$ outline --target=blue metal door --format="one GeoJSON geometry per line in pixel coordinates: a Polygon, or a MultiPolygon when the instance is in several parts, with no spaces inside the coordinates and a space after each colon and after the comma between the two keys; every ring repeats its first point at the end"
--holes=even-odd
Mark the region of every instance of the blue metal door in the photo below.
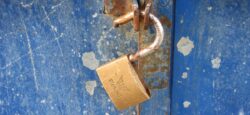
{"type": "MultiPolygon", "coordinates": [[[[103,14],[103,0],[55,0],[51,1],[43,0],[1,0],[0,3],[0,95],[0,115],[31,115],[36,114],[47,115],[91,115],[136,114],[135,106],[123,111],[117,111],[114,107],[103,88],[95,71],[98,66],[122,55],[137,51],[138,44],[142,47],[153,40],[154,30],[150,29],[147,31],[134,32],[131,24],[124,25],[116,29],[112,27],[112,17],[103,14]],[[141,41],[137,42],[139,33],[143,35],[141,41]]],[[[170,112],[170,101],[168,81],[169,77],[170,47],[171,30],[167,26],[171,25],[172,9],[173,1],[157,0],[154,4],[152,12],[160,18],[163,24],[166,35],[163,45],[158,52],[144,59],[139,60],[140,66],[139,71],[145,78],[147,84],[151,90],[152,98],[141,105],[141,114],[165,114],[170,112]]]]}
{"type": "Polygon", "coordinates": [[[173,46],[174,52],[173,73],[171,103],[171,113],[174,115],[250,115],[250,97],[249,99],[250,92],[249,86],[250,74],[250,65],[249,67],[250,60],[250,38],[249,40],[250,33],[249,29],[250,25],[250,5],[248,0],[220,0],[216,1],[206,0],[196,1],[198,0],[177,0],[175,8],[175,25],[174,42],[173,46]]]}

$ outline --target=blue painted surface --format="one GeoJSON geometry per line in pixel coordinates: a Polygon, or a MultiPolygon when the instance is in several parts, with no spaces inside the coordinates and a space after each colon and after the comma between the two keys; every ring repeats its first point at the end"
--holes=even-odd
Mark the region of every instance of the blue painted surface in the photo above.
{"type": "Polygon", "coordinates": [[[250,65],[249,67],[250,59],[250,38],[249,40],[250,33],[249,29],[250,25],[250,4],[248,0],[220,0],[216,1],[178,0],[176,2],[175,14],[174,55],[172,90],[171,111],[173,115],[250,115],[250,97],[249,99],[250,92],[249,88],[250,76],[250,65]],[[188,37],[194,43],[194,47],[189,55],[185,56],[180,52],[178,51],[177,44],[182,37],[188,37]],[[221,60],[219,68],[213,68],[212,59],[219,59],[221,60]],[[188,76],[186,80],[181,77],[183,72],[187,72],[188,76]],[[185,108],[183,103],[190,102],[190,105],[185,108]]]}
{"type": "MultiPolygon", "coordinates": [[[[0,89],[0,115],[7,115],[19,114],[24,115],[43,114],[54,115],[68,114],[77,115],[84,114],[88,115],[105,114],[135,114],[135,107],[120,112],[115,109],[100,83],[95,71],[83,65],[82,59],[82,55],[88,52],[92,52],[100,63],[99,65],[107,62],[111,59],[119,57],[121,53],[117,52],[128,53],[135,52],[137,47],[137,35],[133,31],[131,24],[129,24],[117,29],[112,28],[112,19],[102,13],[103,4],[103,0],[67,0],[63,1],[27,0],[22,1],[14,0],[4,0],[0,2],[0,89]],[[86,82],[90,80],[95,80],[98,84],[94,91],[94,95],[90,95],[85,88],[86,82]]],[[[168,81],[169,71],[160,71],[145,75],[150,76],[144,79],[153,87],[160,87],[152,89],[152,99],[142,104],[142,114],[164,114],[169,113],[169,89],[167,84],[161,87],[160,81],[168,81]]],[[[157,16],[165,16],[172,17],[172,1],[165,2],[160,0],[156,2],[154,9],[157,13],[157,16]]],[[[162,48],[162,51],[166,51],[170,46],[170,34],[171,30],[164,26],[167,35],[162,48]]],[[[147,39],[151,39],[154,34],[154,30],[150,30],[147,39]]],[[[167,61],[166,53],[161,52],[160,58],[167,61]]],[[[164,63],[156,67],[170,66],[164,63]]]]}

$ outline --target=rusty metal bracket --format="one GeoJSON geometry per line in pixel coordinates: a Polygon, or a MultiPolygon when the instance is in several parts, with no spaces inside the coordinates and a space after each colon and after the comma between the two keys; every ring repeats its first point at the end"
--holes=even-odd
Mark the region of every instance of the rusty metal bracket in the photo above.
{"type": "MultiPolygon", "coordinates": [[[[118,21],[122,23],[119,24],[128,23],[126,22],[131,20],[125,20],[128,18],[131,19],[131,17],[132,15],[126,15],[128,14],[132,11],[133,11],[133,24],[135,32],[140,30],[140,21],[142,21],[143,20],[144,26],[145,31],[148,28],[149,24],[149,14],[151,9],[152,1],[153,0],[104,0],[104,6],[103,13],[107,14],[108,15],[116,18],[117,17],[123,16],[124,17],[119,19],[124,19],[124,21],[118,21]],[[143,11],[145,12],[145,15],[143,19],[142,19],[140,19],[140,12],[143,11]],[[146,3],[146,7],[145,5],[146,3]]],[[[115,22],[114,24],[116,25],[113,26],[118,27],[118,24],[117,26],[115,22]]]]}
{"type": "Polygon", "coordinates": [[[151,9],[151,5],[152,5],[151,1],[149,2],[148,2],[145,8],[144,13],[145,11],[144,22],[144,30],[148,29],[149,21],[149,14],[151,9]]]}
{"type": "Polygon", "coordinates": [[[109,16],[114,17],[118,17],[123,15],[129,12],[133,11],[133,4],[134,4],[132,0],[104,0],[104,4],[103,13],[109,16]]]}
{"type": "Polygon", "coordinates": [[[133,20],[134,28],[135,31],[139,31],[140,27],[140,12],[138,6],[139,5],[134,5],[134,16],[133,20]]]}

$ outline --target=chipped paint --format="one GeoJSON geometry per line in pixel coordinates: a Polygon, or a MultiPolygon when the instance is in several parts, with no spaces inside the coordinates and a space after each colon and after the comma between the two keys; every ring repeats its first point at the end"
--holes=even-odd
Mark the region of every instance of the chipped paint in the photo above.
{"type": "Polygon", "coordinates": [[[86,90],[91,96],[94,95],[94,91],[97,85],[96,81],[94,80],[92,81],[87,81],[85,84],[85,88],[86,90]]]}
{"type": "Polygon", "coordinates": [[[188,73],[187,72],[183,72],[181,77],[184,79],[187,79],[188,77],[188,73]]]}
{"type": "Polygon", "coordinates": [[[185,108],[189,108],[189,107],[191,104],[192,103],[188,101],[184,101],[183,104],[184,109],[185,108]]]}
{"type": "Polygon", "coordinates": [[[239,114],[237,115],[245,115],[244,110],[242,107],[239,111],[239,114]]]}
{"type": "Polygon", "coordinates": [[[190,40],[188,36],[186,37],[181,37],[181,38],[177,44],[178,51],[184,55],[185,56],[189,55],[194,47],[194,45],[192,41],[190,40]]]}
{"type": "Polygon", "coordinates": [[[211,60],[212,66],[212,68],[217,69],[221,68],[220,67],[221,59],[218,57],[215,58],[211,60]]]}
{"type": "Polygon", "coordinates": [[[43,104],[47,102],[45,101],[47,100],[43,99],[39,102],[43,104]]]}
{"type": "Polygon", "coordinates": [[[96,18],[98,15],[99,14],[95,13],[92,15],[92,18],[96,18]]]}
{"type": "Polygon", "coordinates": [[[0,104],[1,106],[4,105],[4,101],[2,100],[0,100],[0,104]]]}
{"type": "Polygon", "coordinates": [[[206,10],[211,11],[213,7],[211,6],[210,6],[206,8],[208,9],[206,10]]]}
{"type": "Polygon", "coordinates": [[[83,65],[91,70],[95,70],[99,65],[99,60],[97,60],[94,52],[86,52],[82,54],[82,59],[83,65]]]}
{"type": "Polygon", "coordinates": [[[180,21],[181,24],[185,23],[184,22],[184,18],[182,17],[180,21]]]}

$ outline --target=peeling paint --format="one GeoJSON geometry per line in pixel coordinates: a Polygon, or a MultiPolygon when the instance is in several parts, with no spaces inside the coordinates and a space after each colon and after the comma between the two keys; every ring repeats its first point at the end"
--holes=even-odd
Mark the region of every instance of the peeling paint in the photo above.
{"type": "Polygon", "coordinates": [[[217,58],[211,60],[212,66],[212,68],[217,69],[221,68],[220,67],[221,59],[219,57],[215,57],[217,58]]]}
{"type": "Polygon", "coordinates": [[[188,108],[191,104],[192,103],[188,101],[184,101],[183,103],[183,107],[186,108],[188,108]]]}
{"type": "Polygon", "coordinates": [[[193,43],[189,38],[188,36],[186,37],[181,37],[181,38],[177,44],[178,51],[180,52],[185,56],[189,55],[193,48],[194,48],[194,44],[193,43]]]}
{"type": "Polygon", "coordinates": [[[87,91],[91,96],[94,95],[94,91],[96,86],[97,86],[97,84],[95,80],[91,81],[87,81],[85,84],[85,87],[87,91]]]}
{"type": "Polygon", "coordinates": [[[188,73],[187,72],[183,72],[181,77],[184,79],[187,79],[188,77],[188,73]]]}
{"type": "Polygon", "coordinates": [[[99,65],[99,60],[97,60],[94,52],[85,52],[87,53],[83,53],[82,56],[82,61],[84,66],[92,70],[95,70],[99,65]]]}

